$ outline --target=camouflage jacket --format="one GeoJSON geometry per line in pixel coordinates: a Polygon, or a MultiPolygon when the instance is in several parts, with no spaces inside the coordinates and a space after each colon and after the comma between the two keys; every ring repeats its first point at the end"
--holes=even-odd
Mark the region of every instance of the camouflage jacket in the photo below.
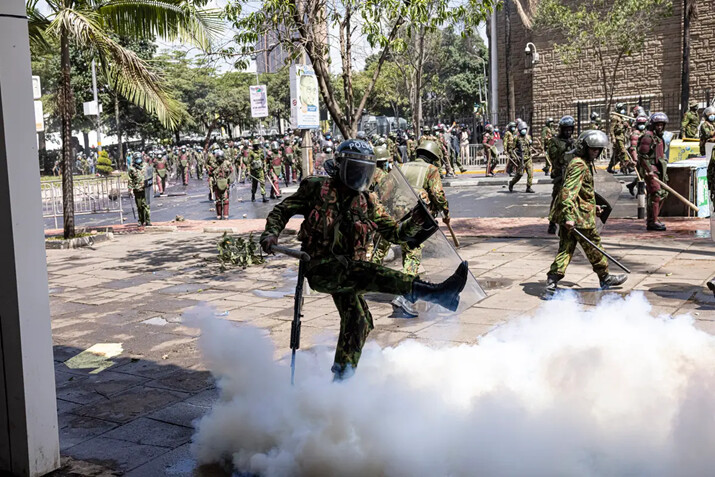
{"type": "Polygon", "coordinates": [[[662,181],[668,182],[667,169],[667,159],[665,156],[665,144],[663,138],[653,132],[647,129],[639,139],[637,147],[638,165],[646,172],[651,172],[655,166],[662,181]]]}
{"type": "Polygon", "coordinates": [[[415,140],[410,139],[406,140],[406,146],[408,158],[412,161],[415,160],[416,156],[416,149],[417,145],[415,140]]]}
{"type": "Polygon", "coordinates": [[[154,173],[158,176],[162,178],[166,176],[168,171],[168,164],[166,156],[163,156],[158,158],[153,161],[154,173]]]}
{"type": "Polygon", "coordinates": [[[365,192],[355,193],[348,190],[334,179],[324,176],[309,176],[301,182],[298,191],[275,206],[266,219],[266,226],[261,238],[272,235],[278,237],[290,218],[298,214],[304,217],[298,236],[302,243],[302,250],[311,255],[311,262],[336,259],[346,265],[346,260],[365,260],[367,249],[376,232],[391,243],[401,243],[420,229],[409,220],[398,224],[387,212],[373,192],[365,192]]]}
{"type": "Polygon", "coordinates": [[[528,133],[525,137],[520,135],[516,136],[516,145],[514,149],[515,154],[519,159],[522,164],[527,161],[532,160],[531,151],[532,140],[528,133]]]}
{"type": "Polygon", "coordinates": [[[643,134],[643,132],[634,127],[631,130],[627,150],[633,161],[637,163],[638,161],[637,148],[639,139],[643,134]]]}
{"type": "Polygon", "coordinates": [[[551,178],[556,179],[562,179],[567,165],[567,160],[566,153],[574,148],[574,142],[572,138],[564,139],[558,136],[554,136],[548,143],[548,152],[552,163],[551,178]]]}
{"type": "Polygon", "coordinates": [[[416,160],[405,164],[400,165],[402,172],[407,180],[426,204],[433,215],[437,215],[442,211],[445,217],[449,217],[449,205],[443,187],[440,176],[439,169],[435,166],[426,162],[420,158],[416,160]]]}
{"type": "Polygon", "coordinates": [[[596,228],[596,204],[594,186],[594,166],[581,157],[575,155],[566,168],[563,185],[557,198],[550,219],[560,224],[573,220],[577,228],[596,228]]]}
{"type": "Polygon", "coordinates": [[[254,175],[259,172],[264,170],[264,165],[263,158],[262,154],[260,150],[250,150],[248,158],[248,163],[251,173],[254,175]]]}
{"type": "Polygon", "coordinates": [[[515,146],[514,139],[514,135],[511,131],[507,130],[504,134],[503,138],[503,142],[504,150],[508,155],[511,155],[515,146]]]}
{"type": "Polygon", "coordinates": [[[214,155],[212,154],[211,153],[206,161],[206,169],[208,174],[211,175],[214,169],[216,169],[219,165],[214,155]]]}
{"type": "Polygon", "coordinates": [[[704,121],[700,127],[700,143],[701,155],[705,155],[706,152],[705,147],[705,143],[710,142],[715,142],[715,124],[711,123],[708,121],[704,121]]]}
{"type": "Polygon", "coordinates": [[[681,125],[681,132],[683,137],[697,139],[698,135],[699,118],[697,113],[689,110],[685,114],[682,120],[681,125]]]}
{"type": "Polygon", "coordinates": [[[542,148],[546,151],[549,140],[554,136],[552,128],[546,125],[542,128],[541,133],[541,138],[542,148]]]}
{"type": "Polygon", "coordinates": [[[626,142],[626,135],[629,129],[629,126],[627,122],[624,118],[618,117],[617,116],[612,118],[611,125],[611,141],[615,143],[617,141],[624,143],[626,142]]]}
{"type": "Polygon", "coordinates": [[[133,191],[145,191],[145,181],[146,167],[145,163],[138,166],[134,165],[129,169],[128,174],[128,187],[133,191]]]}

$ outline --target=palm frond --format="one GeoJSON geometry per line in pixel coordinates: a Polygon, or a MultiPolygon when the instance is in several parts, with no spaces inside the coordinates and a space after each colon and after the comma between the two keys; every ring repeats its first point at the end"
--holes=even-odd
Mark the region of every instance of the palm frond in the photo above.
{"type": "Polygon", "coordinates": [[[43,15],[37,7],[38,0],[29,0],[26,4],[26,11],[28,19],[28,29],[31,46],[35,52],[40,53],[51,51],[52,47],[46,34],[46,31],[50,23],[48,19],[43,15]]]}
{"type": "Polygon", "coordinates": [[[223,28],[223,24],[220,16],[221,10],[215,9],[201,9],[184,0],[108,0],[101,3],[96,9],[105,25],[120,36],[126,36],[134,38],[144,38],[148,36],[153,36],[171,41],[179,41],[193,44],[207,50],[220,34],[223,28]]]}
{"type": "Polygon", "coordinates": [[[57,13],[50,27],[53,32],[62,28],[66,29],[72,42],[79,47],[90,50],[99,57],[101,67],[118,93],[151,114],[155,114],[165,127],[173,130],[183,119],[183,105],[172,97],[164,88],[163,78],[155,72],[135,52],[118,44],[100,26],[98,15],[94,12],[79,12],[69,9],[65,9],[57,13]]]}

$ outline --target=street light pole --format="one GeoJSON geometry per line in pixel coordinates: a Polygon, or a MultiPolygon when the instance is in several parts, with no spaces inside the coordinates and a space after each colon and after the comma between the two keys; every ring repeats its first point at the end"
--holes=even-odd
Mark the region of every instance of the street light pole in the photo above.
{"type": "Polygon", "coordinates": [[[101,132],[100,107],[98,100],[98,96],[96,76],[96,64],[94,58],[92,61],[92,73],[93,95],[93,99],[97,109],[96,122],[97,148],[98,152],[102,150],[101,132]]]}

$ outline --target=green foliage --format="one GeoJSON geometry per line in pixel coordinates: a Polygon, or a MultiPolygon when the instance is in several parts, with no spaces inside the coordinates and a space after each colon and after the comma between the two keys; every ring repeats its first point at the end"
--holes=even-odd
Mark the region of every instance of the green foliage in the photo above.
{"type": "Polygon", "coordinates": [[[108,176],[113,170],[112,164],[107,152],[103,150],[98,153],[96,168],[97,172],[103,176],[108,176]]]}
{"type": "Polygon", "coordinates": [[[554,46],[564,61],[573,61],[586,51],[592,50],[615,52],[622,55],[628,56],[643,49],[646,39],[663,18],[672,14],[672,0],[587,0],[578,2],[575,8],[571,7],[573,1],[567,4],[562,0],[542,0],[534,20],[534,29],[558,34],[562,39],[554,46]]]}
{"type": "Polygon", "coordinates": [[[259,244],[253,240],[253,233],[246,239],[239,237],[230,236],[225,232],[217,244],[218,252],[218,257],[223,269],[230,265],[237,265],[245,268],[252,265],[256,265],[264,263],[264,259],[260,252],[259,244]]]}

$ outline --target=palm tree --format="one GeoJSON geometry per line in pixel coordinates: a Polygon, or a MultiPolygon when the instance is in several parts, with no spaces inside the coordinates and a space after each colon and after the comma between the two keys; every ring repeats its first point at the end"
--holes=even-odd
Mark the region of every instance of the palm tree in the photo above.
{"type": "Polygon", "coordinates": [[[89,51],[98,61],[105,76],[116,92],[151,113],[155,114],[166,127],[173,128],[182,119],[183,107],[165,89],[162,78],[132,51],[122,46],[112,38],[119,36],[139,39],[148,38],[160,38],[170,41],[180,41],[207,49],[220,31],[221,23],[217,10],[199,9],[189,0],[44,0],[50,12],[45,16],[37,7],[38,0],[28,0],[27,6],[31,39],[36,46],[59,41],[61,65],[58,100],[61,122],[64,237],[69,239],[75,235],[71,145],[73,104],[70,76],[70,45],[89,51]]]}

